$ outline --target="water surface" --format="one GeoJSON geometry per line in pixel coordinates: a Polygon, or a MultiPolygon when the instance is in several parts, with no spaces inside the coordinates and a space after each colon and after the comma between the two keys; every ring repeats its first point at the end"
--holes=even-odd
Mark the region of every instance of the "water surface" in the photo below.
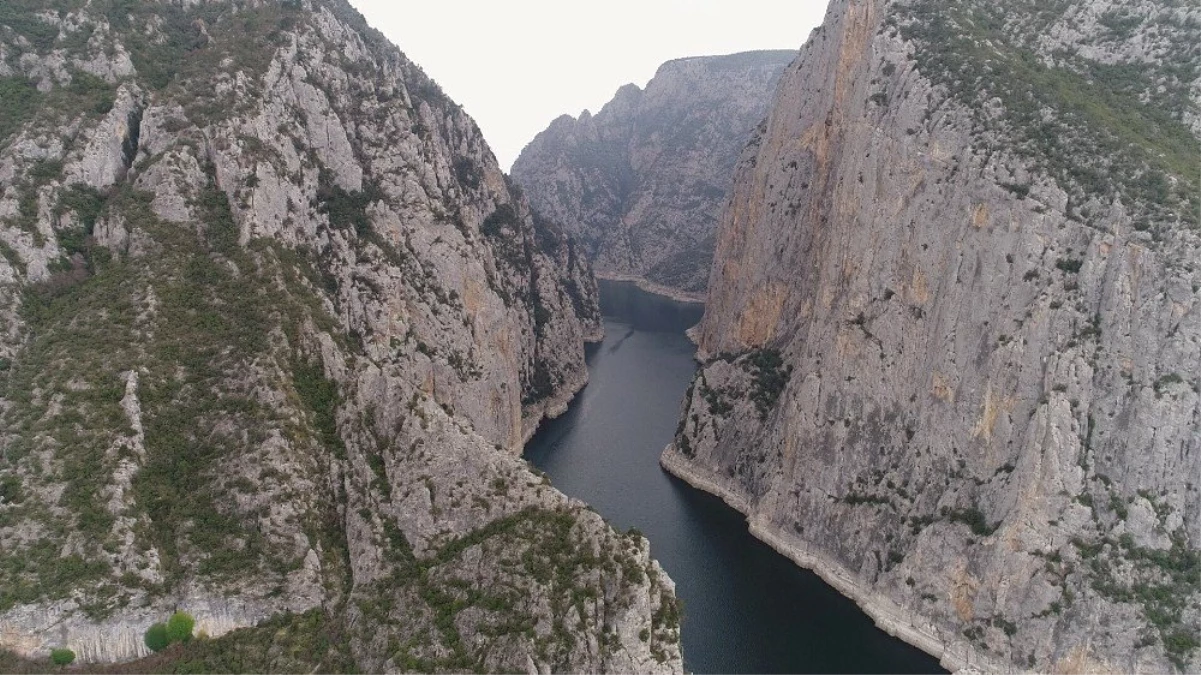
{"type": "Polygon", "coordinates": [[[700,319],[701,306],[676,302],[644,292],[629,283],[601,281],[601,304],[605,319],[606,340],[587,351],[591,380],[565,415],[546,424],[526,447],[526,458],[550,475],[558,489],[587,502],[619,529],[635,526],[649,538],[652,552],[675,582],[684,606],[682,637],[686,670],[699,673],[906,673],[945,672],[932,657],[879,630],[853,602],[750,535],[744,518],[717,498],[697,490],[659,469],[658,456],[674,434],[682,398],[695,371],[694,348],[683,333],[700,319]]]}

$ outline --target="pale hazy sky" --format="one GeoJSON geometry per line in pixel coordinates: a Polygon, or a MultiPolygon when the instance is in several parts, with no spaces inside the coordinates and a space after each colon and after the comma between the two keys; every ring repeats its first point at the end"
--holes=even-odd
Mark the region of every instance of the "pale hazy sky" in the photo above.
{"type": "Polygon", "coordinates": [[[560,114],[578,115],[584,108],[596,113],[621,85],[632,82],[643,87],[661,62],[680,57],[723,54],[760,49],[798,49],[824,17],[827,0],[604,0],[586,3],[554,0],[351,0],[372,26],[380,30],[473,116],[506,172],[526,144],[560,114]]]}

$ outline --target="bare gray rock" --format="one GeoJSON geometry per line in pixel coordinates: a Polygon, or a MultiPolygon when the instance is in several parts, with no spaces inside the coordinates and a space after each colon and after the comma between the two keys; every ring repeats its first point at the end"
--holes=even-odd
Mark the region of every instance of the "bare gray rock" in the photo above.
{"type": "MultiPolygon", "coordinates": [[[[675,589],[638,536],[618,534],[585,506],[562,495],[519,457],[524,440],[586,383],[583,344],[601,333],[595,283],[587,260],[554,223],[536,217],[500,169],[471,118],[343,1],[224,2],[130,3],[118,11],[66,2],[0,29],[0,58],[31,90],[0,151],[0,525],[0,648],[38,659],[57,646],[71,647],[82,661],[123,661],[146,655],[143,632],[178,609],[191,612],[212,640],[191,645],[196,659],[221,656],[246,640],[318,617],[339,639],[323,638],[345,666],[372,671],[681,672],[675,589]]],[[[238,668],[312,670],[333,662],[312,654],[279,664],[266,649],[238,668]]]]}
{"type": "Polygon", "coordinates": [[[1009,4],[838,0],[783,78],[769,116],[744,153],[719,233],[705,316],[695,333],[704,364],[684,405],[681,432],[663,456],[663,466],[744,511],[754,533],[857,600],[882,626],[942,658],[947,667],[992,672],[1191,672],[1201,667],[1201,551],[1201,426],[1201,339],[1195,120],[1200,64],[1197,8],[1079,0],[1035,12],[1009,4]]]}

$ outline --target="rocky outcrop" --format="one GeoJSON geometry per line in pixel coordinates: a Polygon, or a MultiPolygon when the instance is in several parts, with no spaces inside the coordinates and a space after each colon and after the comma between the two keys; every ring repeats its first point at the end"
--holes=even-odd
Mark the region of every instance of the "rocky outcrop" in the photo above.
{"type": "Polygon", "coordinates": [[[753,532],[856,599],[882,626],[941,657],[947,667],[1000,671],[1076,672],[1195,671],[1201,664],[1201,479],[1201,348],[1196,111],[1201,70],[1195,7],[1078,0],[1036,10],[1009,4],[838,0],[783,78],[770,113],[743,155],[720,227],[705,316],[695,333],[704,363],[684,405],[679,434],[663,456],[663,466],[747,513],[753,532]]]}
{"type": "Polygon", "coordinates": [[[755,125],[762,119],[779,76],[796,52],[763,51],[721,56],[678,59],[663,64],[643,91],[633,84],[623,87],[595,117],[586,111],[577,119],[561,116],[527,146],[513,165],[513,175],[537,210],[559,222],[580,239],[599,275],[637,281],[647,289],[685,299],[703,299],[713,252],[715,230],[735,164],[755,125]]]}
{"type": "Polygon", "coordinates": [[[554,223],[538,218],[500,170],[472,119],[342,0],[224,0],[204,3],[17,3],[5,9],[0,35],[5,106],[0,119],[0,648],[35,658],[66,645],[83,661],[123,661],[146,654],[141,633],[176,610],[191,612],[209,637],[179,657],[212,664],[266,635],[267,644],[318,625],[323,633],[295,651],[250,650],[237,661],[239,669],[411,671],[681,671],[674,588],[639,536],[617,534],[594,513],[558,492],[519,457],[524,438],[586,383],[583,344],[601,333],[595,283],[585,257],[554,223]]]}

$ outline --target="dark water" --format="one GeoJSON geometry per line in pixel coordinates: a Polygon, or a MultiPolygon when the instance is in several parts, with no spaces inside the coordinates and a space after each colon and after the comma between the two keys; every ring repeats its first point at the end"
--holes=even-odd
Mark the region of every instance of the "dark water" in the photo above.
{"type": "Polygon", "coordinates": [[[744,518],[716,498],[688,486],[659,469],[658,456],[675,432],[681,400],[695,371],[692,346],[682,333],[700,319],[701,306],[678,303],[637,290],[633,285],[601,281],[601,301],[607,338],[588,352],[591,381],[564,416],[545,425],[526,448],[526,458],[549,474],[559,489],[587,502],[619,529],[635,526],[649,538],[652,552],[676,583],[684,603],[683,646],[686,670],[701,673],[902,673],[943,672],[936,660],[877,629],[856,606],[820,580],[749,535],[744,518]]]}

